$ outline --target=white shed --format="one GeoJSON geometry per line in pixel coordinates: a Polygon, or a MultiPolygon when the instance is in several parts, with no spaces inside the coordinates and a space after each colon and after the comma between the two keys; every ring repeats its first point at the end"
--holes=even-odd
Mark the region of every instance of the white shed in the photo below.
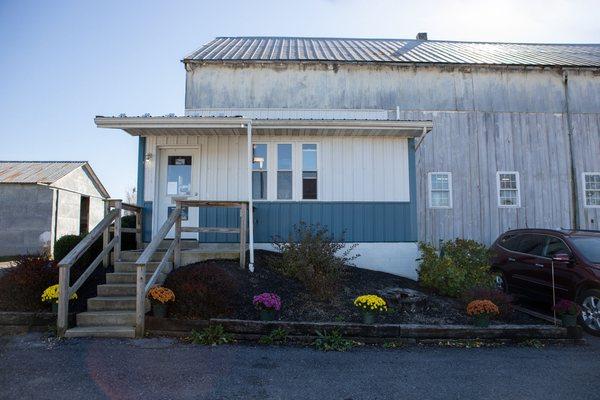
{"type": "Polygon", "coordinates": [[[0,256],[35,254],[49,248],[52,253],[55,240],[65,235],[88,233],[103,217],[105,199],[109,198],[109,194],[90,166],[86,161],[0,161],[0,256]]]}

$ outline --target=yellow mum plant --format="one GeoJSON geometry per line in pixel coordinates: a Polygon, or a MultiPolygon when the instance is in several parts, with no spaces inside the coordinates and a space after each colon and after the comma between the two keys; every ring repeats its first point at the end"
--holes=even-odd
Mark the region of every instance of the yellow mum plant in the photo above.
{"type": "Polygon", "coordinates": [[[149,290],[148,297],[152,300],[164,304],[168,302],[171,302],[175,300],[175,296],[172,290],[162,286],[154,286],[149,290]]]}
{"type": "Polygon", "coordinates": [[[467,314],[470,316],[475,316],[486,315],[490,316],[499,314],[499,309],[492,301],[488,300],[475,300],[470,302],[467,306],[467,314]]]}
{"type": "Polygon", "coordinates": [[[384,299],[376,295],[372,295],[362,295],[356,298],[353,304],[364,311],[371,312],[382,312],[387,311],[387,305],[384,299]]]}
{"type": "MultiPolygon", "coordinates": [[[[49,287],[44,290],[41,296],[41,300],[44,302],[58,302],[59,294],[59,286],[60,285],[56,284],[49,287]]],[[[77,294],[73,293],[70,298],[70,300],[74,300],[77,299],[77,294]]]]}

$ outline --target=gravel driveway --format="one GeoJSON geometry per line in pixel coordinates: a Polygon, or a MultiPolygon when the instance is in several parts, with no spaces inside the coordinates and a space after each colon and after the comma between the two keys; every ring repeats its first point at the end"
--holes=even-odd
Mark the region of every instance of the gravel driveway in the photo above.
{"type": "Polygon", "coordinates": [[[38,334],[0,339],[0,399],[131,399],[135,398],[156,399],[387,399],[545,399],[600,399],[600,339],[589,339],[588,346],[532,348],[513,347],[466,349],[419,347],[399,349],[361,348],[345,353],[323,353],[309,348],[287,347],[264,347],[245,345],[205,347],[182,343],[170,339],[112,340],[73,339],[61,342],[45,341],[38,334]]]}

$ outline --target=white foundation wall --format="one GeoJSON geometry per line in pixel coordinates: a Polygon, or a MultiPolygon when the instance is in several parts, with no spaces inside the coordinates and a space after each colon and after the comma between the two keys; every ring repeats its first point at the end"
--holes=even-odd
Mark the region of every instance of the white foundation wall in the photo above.
{"type": "MultiPolygon", "coordinates": [[[[360,256],[352,262],[355,266],[366,269],[384,272],[412,279],[417,281],[418,276],[417,272],[418,262],[417,260],[420,256],[417,242],[400,242],[398,243],[358,243],[351,255],[360,254],[360,256]]],[[[272,251],[276,250],[271,243],[255,243],[255,249],[259,249],[272,251]]],[[[353,244],[348,242],[347,247],[353,244]]]]}
{"type": "MultiPolygon", "coordinates": [[[[407,138],[391,137],[355,137],[339,136],[335,137],[303,136],[281,136],[253,135],[253,143],[266,143],[268,147],[268,200],[276,200],[277,143],[289,143],[293,144],[294,200],[299,201],[301,190],[302,143],[316,143],[318,151],[318,201],[383,201],[406,202],[410,200],[409,186],[408,143],[407,138]]],[[[199,199],[239,201],[247,198],[246,156],[246,136],[224,135],[215,136],[201,135],[195,136],[189,135],[165,136],[147,136],[146,153],[153,155],[150,160],[145,162],[145,201],[155,201],[156,180],[158,175],[156,167],[160,164],[160,148],[199,149],[200,159],[195,165],[199,170],[199,191],[198,195],[199,199]]]]}

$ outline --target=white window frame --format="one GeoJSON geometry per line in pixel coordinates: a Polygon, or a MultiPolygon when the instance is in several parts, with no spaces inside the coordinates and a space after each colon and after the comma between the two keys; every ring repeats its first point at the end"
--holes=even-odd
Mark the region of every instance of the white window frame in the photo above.
{"type": "Polygon", "coordinates": [[[320,148],[319,143],[315,142],[300,142],[299,147],[300,154],[299,165],[299,175],[300,180],[299,189],[300,187],[299,197],[300,201],[308,201],[306,202],[314,201],[318,201],[320,198],[320,173],[319,175],[320,165],[319,158],[320,152],[320,148]],[[316,169],[315,171],[317,175],[316,181],[317,187],[317,195],[315,199],[304,199],[303,180],[304,165],[303,164],[304,160],[303,155],[303,145],[315,145],[316,157],[316,169]]]}
{"type": "Polygon", "coordinates": [[[270,147],[269,143],[265,142],[253,142],[252,145],[265,145],[266,147],[267,160],[264,164],[262,169],[252,169],[252,173],[257,172],[266,172],[266,182],[267,190],[264,198],[258,199],[252,199],[256,202],[261,202],[268,201],[269,197],[270,184],[269,180],[270,170],[269,166],[270,160],[270,147]]]}
{"type": "Polygon", "coordinates": [[[582,175],[582,185],[583,197],[584,207],[587,208],[600,208],[600,205],[588,205],[586,199],[587,201],[587,197],[586,195],[588,191],[597,191],[597,189],[587,189],[586,186],[586,179],[584,179],[588,176],[592,176],[596,175],[600,176],[600,172],[583,172],[582,175]]]}
{"type": "Polygon", "coordinates": [[[275,182],[274,201],[294,201],[298,195],[297,190],[295,183],[295,177],[298,175],[296,169],[297,162],[297,157],[295,149],[295,143],[291,141],[279,141],[274,143],[275,155],[275,172],[274,174],[275,178],[275,182]],[[282,199],[278,198],[278,178],[279,172],[291,172],[291,197],[287,199],[282,199]],[[291,149],[292,164],[290,169],[279,169],[279,145],[290,145],[291,149]]]}
{"type": "MultiPolygon", "coordinates": [[[[497,171],[496,176],[497,198],[497,203],[499,208],[521,208],[521,194],[520,179],[520,175],[518,171],[497,171]],[[511,205],[506,205],[501,203],[501,198],[500,194],[501,188],[500,181],[500,174],[514,174],[516,179],[517,204],[511,205]]],[[[516,190],[514,189],[501,189],[503,190],[516,190]]]]}
{"type": "MultiPolygon", "coordinates": [[[[439,171],[441,172],[429,172],[427,176],[428,182],[428,190],[429,208],[434,209],[453,209],[453,195],[452,176],[452,172],[445,172],[439,171]],[[433,204],[432,195],[433,191],[432,186],[432,179],[431,179],[433,175],[446,175],[448,178],[449,206],[434,206],[433,204]]],[[[441,191],[440,189],[435,191],[441,191]]]]}

